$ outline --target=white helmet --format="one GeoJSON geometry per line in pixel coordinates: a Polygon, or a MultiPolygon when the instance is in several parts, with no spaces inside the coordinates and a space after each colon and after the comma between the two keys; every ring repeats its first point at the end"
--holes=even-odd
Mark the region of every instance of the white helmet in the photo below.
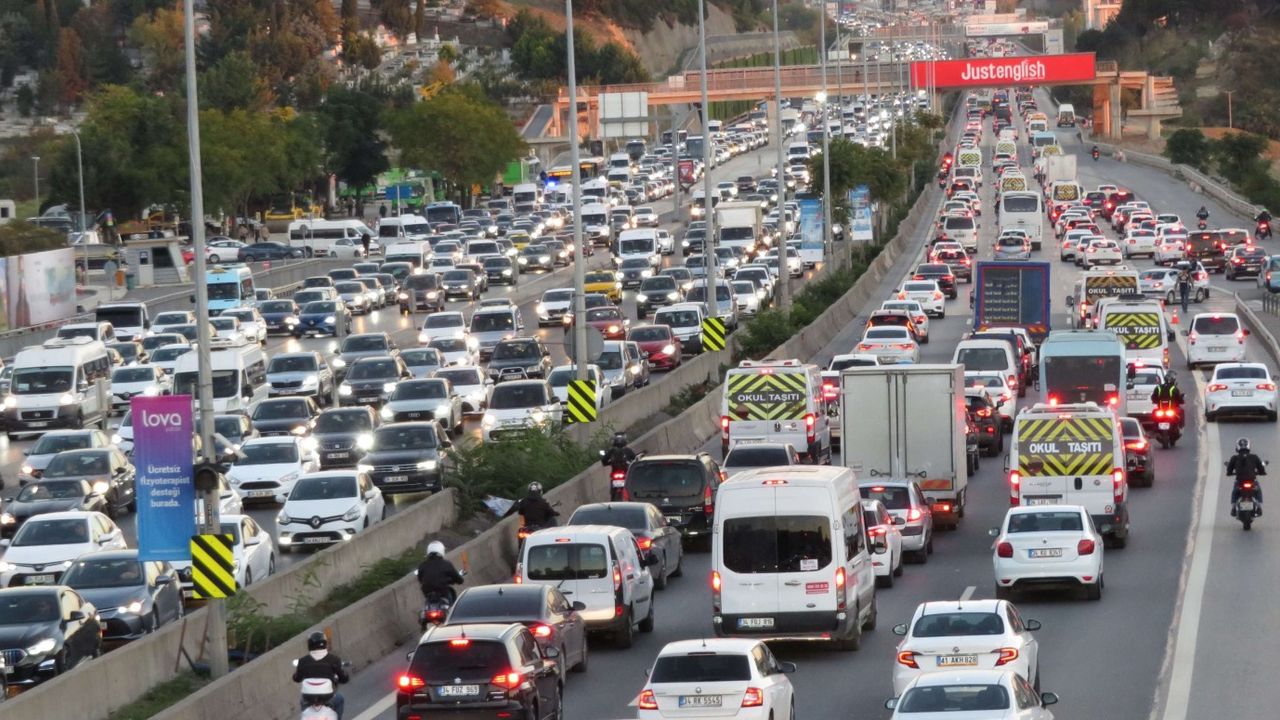
{"type": "Polygon", "coordinates": [[[427,548],[427,557],[435,556],[444,557],[446,550],[445,545],[439,541],[432,541],[427,548]]]}

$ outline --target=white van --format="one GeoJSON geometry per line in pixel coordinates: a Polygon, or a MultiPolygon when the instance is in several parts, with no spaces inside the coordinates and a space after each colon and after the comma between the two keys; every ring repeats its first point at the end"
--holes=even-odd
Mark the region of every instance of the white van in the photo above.
{"type": "Polygon", "coordinates": [[[1166,322],[1161,301],[1140,296],[1118,296],[1101,299],[1097,305],[1098,329],[1109,330],[1117,335],[1124,344],[1127,364],[1141,366],[1157,366],[1167,369],[1169,361],[1169,344],[1173,337],[1173,330],[1166,322]]]}
{"type": "Polygon", "coordinates": [[[678,303],[660,309],[655,313],[653,324],[669,326],[674,336],[679,340],[683,354],[697,354],[701,352],[701,329],[702,323],[706,316],[706,307],[700,303],[678,303]]]}
{"type": "Polygon", "coordinates": [[[619,235],[617,256],[619,263],[628,259],[639,258],[646,259],[655,270],[659,267],[661,260],[658,250],[657,230],[650,228],[642,228],[622,231],[619,235]]]}
{"type": "Polygon", "coordinates": [[[944,217],[941,230],[941,236],[947,240],[960,243],[968,255],[976,255],[978,248],[978,229],[980,225],[973,217],[954,215],[944,217]]]}
{"type": "Polygon", "coordinates": [[[379,235],[362,221],[357,219],[326,220],[317,218],[297,220],[290,222],[287,229],[287,245],[303,248],[306,257],[323,257],[329,255],[333,246],[337,241],[345,239],[357,245],[361,244],[363,235],[368,234],[372,240],[379,235]]]}
{"type": "Polygon", "coordinates": [[[2,420],[8,437],[27,432],[42,432],[55,427],[82,428],[98,423],[105,425],[110,408],[111,389],[110,378],[112,369],[110,356],[103,342],[86,336],[69,338],[53,338],[38,346],[27,347],[17,353],[13,363],[13,371],[8,393],[4,398],[2,420]]]}
{"type": "Polygon", "coordinates": [[[102,342],[106,344],[117,342],[117,337],[113,325],[109,322],[96,322],[70,323],[60,326],[56,333],[56,338],[66,340],[80,337],[84,337],[102,342]]]}
{"type": "Polygon", "coordinates": [[[540,202],[542,198],[536,183],[522,183],[514,186],[512,193],[512,199],[515,204],[536,204],[540,202]]]}
{"type": "Polygon", "coordinates": [[[584,195],[583,201],[584,205],[581,209],[581,220],[583,231],[584,242],[590,242],[595,245],[607,245],[611,242],[612,233],[610,221],[610,205],[598,203],[588,204],[584,195]]]}
{"type": "Polygon", "coordinates": [[[599,525],[579,525],[544,529],[533,533],[526,538],[517,566],[515,576],[518,583],[538,583],[556,587],[571,600],[584,603],[587,607],[580,612],[588,631],[612,632],[616,646],[631,647],[634,630],[649,633],[654,628],[653,581],[649,568],[657,559],[641,551],[635,538],[629,530],[620,527],[599,525]]]}
{"type": "Polygon", "coordinates": [[[384,263],[399,262],[406,262],[412,265],[415,273],[429,266],[433,255],[430,244],[425,241],[413,241],[409,242],[402,242],[387,246],[384,251],[384,263]]]}
{"type": "MultiPolygon", "coordinates": [[[[1021,367],[1009,341],[1004,339],[987,339],[976,338],[959,341],[951,362],[964,366],[965,372],[998,372],[1005,378],[1006,384],[1010,389],[1018,390],[1020,386],[1019,377],[1021,373],[1021,367]]],[[[1024,389],[1018,392],[1019,396],[1026,394],[1024,389]]]]}
{"type": "Polygon", "coordinates": [[[99,304],[94,311],[96,321],[100,323],[109,323],[113,329],[117,341],[140,341],[149,334],[151,324],[147,306],[142,302],[113,302],[99,304]]]}
{"type": "Polygon", "coordinates": [[[830,640],[841,650],[858,650],[863,631],[875,626],[877,613],[872,552],[887,552],[883,539],[873,546],[864,527],[860,493],[853,470],[830,466],[789,466],[748,470],[721,484],[716,494],[711,551],[713,624],[716,635],[785,639],[830,640]]]}
{"type": "Polygon", "coordinates": [[[722,452],[725,456],[738,443],[788,443],[795,447],[805,462],[815,464],[829,461],[831,454],[831,426],[826,400],[822,391],[821,367],[794,359],[777,360],[767,359],[761,361],[745,360],[725,373],[725,389],[722,396],[721,413],[722,452]]]}
{"type": "Polygon", "coordinates": [[[419,241],[427,240],[431,234],[430,228],[426,218],[411,214],[400,214],[402,215],[383,218],[378,223],[376,239],[384,247],[404,242],[419,241]]]}
{"type": "MultiPolygon", "coordinates": [[[[212,374],[214,412],[223,413],[248,410],[251,405],[266,398],[269,390],[266,380],[266,359],[259,344],[245,339],[233,340],[215,338],[210,344],[210,362],[212,374]]],[[[179,357],[174,372],[174,393],[198,397],[198,365],[201,353],[189,352],[179,357]]]]}

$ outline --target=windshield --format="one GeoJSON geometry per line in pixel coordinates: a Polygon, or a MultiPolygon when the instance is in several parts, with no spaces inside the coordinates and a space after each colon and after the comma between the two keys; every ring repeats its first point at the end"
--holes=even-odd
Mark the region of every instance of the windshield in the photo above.
{"type": "MultiPolygon", "coordinates": [[[[654,242],[650,239],[625,239],[620,242],[620,254],[628,255],[641,254],[653,254],[654,248],[654,242]]],[[[647,265],[648,259],[643,259],[647,265]]]]}
{"type": "Polygon", "coordinates": [[[399,370],[395,361],[391,359],[375,359],[371,360],[361,360],[352,366],[347,377],[352,380],[369,379],[396,379],[399,375],[399,370]]]}
{"type": "Polygon", "coordinates": [[[898,326],[882,326],[870,328],[864,333],[864,340],[910,340],[909,331],[902,327],[898,326]]]}
{"type": "Polygon", "coordinates": [[[446,282],[467,282],[471,280],[471,272],[467,270],[452,270],[443,274],[442,280],[446,282]]]}
{"type": "MultiPolygon", "coordinates": [[[[238,382],[238,373],[234,370],[212,370],[213,392],[215,398],[233,397],[236,393],[238,382]]],[[[196,396],[198,381],[197,372],[191,371],[176,374],[174,385],[174,394],[196,396]]]]}
{"type": "Polygon", "coordinates": [[[19,593],[6,595],[0,598],[0,625],[13,626],[27,626],[35,624],[52,622],[60,618],[59,604],[54,592],[42,592],[38,594],[19,593]]]}
{"type": "Polygon", "coordinates": [[[464,620],[471,621],[500,618],[505,622],[523,618],[534,619],[540,618],[545,601],[541,592],[507,592],[499,591],[498,593],[480,592],[468,592],[461,595],[449,612],[449,624],[456,624],[464,620]]]}
{"type": "Polygon", "coordinates": [[[288,498],[289,502],[296,501],[347,499],[357,497],[357,482],[354,476],[345,475],[339,476],[304,477],[298,481],[288,498]]]}
{"type": "Polygon", "coordinates": [[[224,283],[208,283],[208,300],[238,300],[240,297],[240,286],[238,282],[228,282],[224,283]]]}
{"type": "Polygon", "coordinates": [[[541,385],[533,384],[527,384],[517,385],[506,383],[494,387],[490,401],[490,408],[495,409],[515,409],[539,407],[547,402],[544,389],[541,385]]]}
{"type": "Polygon", "coordinates": [[[611,351],[604,351],[597,357],[596,364],[603,370],[612,370],[621,369],[623,365],[622,355],[620,350],[615,350],[611,351]]]}
{"type": "Polygon", "coordinates": [[[181,324],[186,324],[192,321],[191,315],[183,310],[176,312],[167,312],[158,314],[154,321],[154,326],[161,326],[181,324]]]}
{"type": "Polygon", "coordinates": [[[639,289],[643,292],[664,291],[672,291],[676,289],[676,283],[675,279],[669,276],[656,276],[643,281],[639,289]]]}
{"type": "Polygon", "coordinates": [[[555,543],[534,546],[528,550],[526,562],[526,574],[529,579],[535,581],[553,581],[595,579],[606,577],[609,565],[607,552],[604,546],[599,544],[555,543]]]}
{"type": "Polygon", "coordinates": [[[435,372],[435,377],[447,380],[455,386],[468,386],[481,384],[482,380],[477,370],[473,369],[442,369],[435,372]]]}
{"type": "Polygon", "coordinates": [[[415,426],[389,425],[374,432],[374,451],[423,450],[437,448],[437,438],[434,429],[428,425],[415,426]]]}
{"type": "Polygon", "coordinates": [[[655,317],[655,322],[664,323],[672,327],[690,327],[699,325],[698,312],[690,310],[688,311],[677,311],[666,313],[660,313],[658,317],[655,317]]]}
{"type": "Polygon", "coordinates": [[[463,327],[464,324],[461,315],[453,314],[435,314],[428,317],[424,324],[424,328],[433,329],[444,328],[463,327]]]}
{"type": "Polygon", "coordinates": [[[630,331],[629,339],[638,342],[650,342],[671,340],[671,335],[669,329],[665,327],[650,326],[634,328],[630,331]]]}
{"type": "Polygon", "coordinates": [[[1268,379],[1268,374],[1266,369],[1262,367],[1244,366],[1239,366],[1229,367],[1219,366],[1216,371],[1215,378],[1220,380],[1229,379],[1253,379],[1264,380],[1268,379]]]}
{"type": "MultiPolygon", "coordinates": [[[[543,296],[543,302],[570,302],[574,294],[572,290],[555,290],[547,292],[543,296]]],[[[592,282],[589,276],[584,282],[592,282]]]]}
{"type": "Polygon", "coordinates": [[[317,417],[314,429],[315,434],[358,432],[372,429],[372,422],[370,414],[364,410],[354,409],[341,411],[327,411],[322,413],[317,417]]]}
{"type": "Polygon", "coordinates": [[[436,399],[445,400],[449,398],[445,381],[438,379],[400,382],[392,396],[391,400],[403,400],[436,399]]]}
{"type": "Polygon", "coordinates": [[[341,349],[341,353],[358,352],[387,351],[389,346],[386,338],[381,335],[355,335],[347,338],[343,343],[341,349]]]}
{"type": "Polygon", "coordinates": [[[433,367],[441,365],[441,360],[438,351],[432,348],[425,348],[421,349],[405,351],[401,355],[401,359],[408,365],[414,367],[433,367]]]}
{"type": "Polygon", "coordinates": [[[1236,317],[1212,316],[1197,316],[1193,324],[1193,333],[1200,334],[1229,335],[1237,332],[1239,325],[1236,317]]]}
{"type": "Polygon", "coordinates": [[[823,516],[781,515],[762,515],[724,520],[724,565],[733,572],[745,574],[819,571],[832,561],[832,546],[830,534],[830,519],[823,516]]]}
{"type": "Polygon", "coordinates": [[[687,655],[676,655],[659,657],[654,666],[650,679],[650,683],[686,683],[745,682],[751,679],[748,657],[744,654],[691,653],[687,655]]]}
{"type": "Polygon", "coordinates": [[[960,349],[957,355],[956,361],[964,366],[966,371],[981,370],[996,370],[1000,371],[1012,369],[1009,364],[1007,352],[1002,348],[991,348],[969,347],[960,349]]]}
{"type": "Polygon", "coordinates": [[[13,394],[46,394],[67,392],[71,389],[74,375],[74,369],[69,367],[54,367],[50,368],[21,368],[14,371],[10,389],[13,394]]]}
{"type": "Polygon", "coordinates": [[[648,531],[647,514],[643,507],[634,505],[623,507],[608,505],[594,505],[576,510],[567,524],[572,525],[585,525],[590,524],[622,527],[634,531],[648,531]]]}
{"type": "Polygon", "coordinates": [[[294,311],[294,305],[292,301],[285,300],[281,301],[270,301],[264,302],[259,305],[259,311],[263,313],[289,313],[294,311]]]}
{"type": "Polygon", "coordinates": [[[540,352],[536,343],[532,341],[505,341],[498,344],[493,351],[493,360],[526,359],[540,359],[540,352]]]}
{"type": "Polygon", "coordinates": [[[453,352],[464,352],[468,350],[466,340],[459,338],[434,338],[428,345],[429,348],[436,349],[444,353],[453,352]]]}
{"type": "Polygon", "coordinates": [[[303,305],[300,312],[304,314],[327,314],[336,312],[337,303],[333,301],[312,301],[303,305]]]}
{"type": "Polygon", "coordinates": [[[108,322],[117,328],[141,326],[143,324],[141,308],[133,307],[98,307],[95,312],[95,321],[100,322],[108,322]]]}
{"type": "Polygon", "coordinates": [[[1007,213],[1031,213],[1040,211],[1039,200],[1037,197],[1024,195],[1010,195],[1002,198],[1002,212],[1007,213]]]}
{"type": "Polygon", "coordinates": [[[677,460],[670,461],[650,460],[632,465],[627,474],[626,483],[633,497],[638,500],[650,498],[685,497],[697,497],[703,493],[704,483],[704,476],[699,463],[677,460]]]}
{"type": "Polygon", "coordinates": [[[54,454],[62,451],[89,448],[91,444],[91,436],[89,431],[62,434],[46,434],[39,439],[30,451],[30,455],[37,455],[54,454]]]}
{"type": "Polygon", "coordinates": [[[1009,698],[1007,690],[999,685],[947,685],[939,686],[916,687],[907,691],[898,704],[896,710],[898,714],[960,712],[968,714],[978,711],[1009,709],[1009,698]]]}
{"type": "Polygon", "coordinates": [[[298,372],[315,372],[318,368],[317,358],[313,355],[298,355],[294,356],[278,356],[272,359],[268,367],[268,373],[298,372]]]}
{"type": "Polygon", "coordinates": [[[37,518],[26,523],[19,529],[12,542],[12,547],[41,546],[71,544],[81,544],[89,542],[89,527],[86,519],[50,519],[42,520],[37,518]]]}
{"type": "Polygon", "coordinates": [[[269,420],[299,418],[305,418],[309,416],[308,408],[305,400],[293,399],[283,399],[279,400],[265,400],[257,406],[252,416],[254,420],[269,420]]]}
{"type": "Polygon", "coordinates": [[[238,466],[245,465],[290,464],[298,462],[299,458],[298,448],[295,443],[252,443],[243,445],[240,452],[245,456],[234,463],[238,466]]]}
{"type": "Polygon", "coordinates": [[[154,381],[156,372],[155,368],[147,367],[130,367],[126,368],[118,368],[112,372],[112,383],[125,383],[148,382],[154,381]]]}
{"type": "Polygon", "coordinates": [[[44,480],[37,483],[25,485],[15,499],[20,502],[36,502],[60,499],[73,499],[83,497],[85,493],[85,486],[80,480],[68,481],[58,481],[44,480]]]}
{"type": "Polygon", "coordinates": [[[512,330],[515,328],[514,316],[510,313],[486,313],[473,316],[470,327],[472,332],[494,332],[512,330]]]}
{"type": "Polygon", "coordinates": [[[62,576],[61,583],[76,589],[115,588],[139,586],[145,584],[144,575],[141,564],[136,558],[91,558],[76,561],[62,576]]]}
{"type": "Polygon", "coordinates": [[[724,461],[723,466],[736,468],[780,466],[789,464],[789,455],[786,447],[756,447],[739,445],[729,452],[724,461]]]}
{"type": "Polygon", "coordinates": [[[110,465],[107,454],[100,451],[61,453],[54,456],[44,472],[44,477],[48,478],[65,477],[78,477],[88,475],[106,475],[110,473],[110,465]]]}
{"type": "Polygon", "coordinates": [[[1068,511],[1044,511],[1011,514],[1009,518],[1007,533],[1033,533],[1062,531],[1071,532],[1079,532],[1083,530],[1083,521],[1081,516],[1078,512],[1068,511]]]}
{"type": "Polygon", "coordinates": [[[161,348],[152,353],[150,358],[152,363],[165,363],[173,361],[179,357],[191,351],[192,348],[188,346],[161,348]]]}
{"type": "Polygon", "coordinates": [[[620,269],[627,270],[643,270],[651,267],[648,258],[628,258],[623,260],[620,266],[620,269]]]}

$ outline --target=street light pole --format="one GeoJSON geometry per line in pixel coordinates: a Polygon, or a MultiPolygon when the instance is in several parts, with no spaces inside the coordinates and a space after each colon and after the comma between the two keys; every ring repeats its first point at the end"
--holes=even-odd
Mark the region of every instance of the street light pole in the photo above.
{"type": "MultiPolygon", "coordinates": [[[[575,373],[576,380],[584,381],[588,379],[588,371],[585,294],[585,265],[583,243],[581,169],[578,130],[578,105],[576,74],[573,7],[572,0],[565,0],[568,89],[570,99],[568,121],[572,186],[574,250],[574,301],[572,330],[573,334],[575,373]]],[[[604,392],[604,388],[597,387],[596,393],[604,392]]]]}
{"type": "Polygon", "coordinates": [[[704,174],[703,178],[705,231],[703,246],[705,274],[704,297],[709,316],[713,314],[718,317],[718,305],[716,301],[713,271],[715,264],[715,204],[712,194],[712,139],[710,129],[706,48],[705,15],[705,0],[698,1],[699,24],[702,119],[704,174]]]}
{"type": "MultiPolygon", "coordinates": [[[[215,462],[217,453],[214,437],[214,417],[211,366],[211,342],[206,265],[201,157],[196,72],[194,16],[193,0],[184,0],[184,17],[187,125],[191,206],[190,218],[196,276],[197,352],[199,356],[198,373],[199,429],[204,460],[215,462]]],[[[208,601],[210,619],[205,629],[209,667],[213,678],[223,677],[229,672],[225,600],[214,598],[208,601]]],[[[200,532],[211,535],[220,532],[219,492],[214,488],[202,491],[203,511],[200,520],[200,532]]]]}
{"type": "Polygon", "coordinates": [[[1229,91],[1222,91],[1226,94],[1228,103],[1228,129],[1233,129],[1233,108],[1232,97],[1235,91],[1231,90],[1229,91]]]}
{"type": "Polygon", "coordinates": [[[774,69],[777,131],[777,153],[778,157],[777,174],[777,201],[779,232],[781,248],[779,266],[779,307],[786,307],[790,302],[790,276],[785,270],[786,224],[784,207],[786,198],[784,131],[781,115],[782,109],[781,68],[781,46],[779,28],[779,7],[778,0],[773,0],[773,19],[775,62],[774,69]]]}
{"type": "Polygon", "coordinates": [[[39,178],[39,166],[40,156],[32,156],[33,166],[33,173],[34,195],[36,203],[36,214],[39,215],[40,211],[39,205],[40,201],[39,178]]]}
{"type": "MultiPolygon", "coordinates": [[[[826,11],[825,0],[820,1],[820,43],[823,49],[823,55],[821,59],[821,98],[819,110],[823,131],[823,219],[824,223],[823,234],[824,257],[834,257],[834,249],[832,239],[832,206],[835,196],[831,188],[830,167],[830,120],[828,116],[827,51],[825,40],[826,11]]],[[[788,272],[787,250],[785,242],[780,250],[780,275],[788,272]]]]}
{"type": "MultiPolygon", "coordinates": [[[[79,205],[81,232],[81,244],[82,248],[84,280],[87,286],[88,266],[87,220],[85,206],[85,197],[81,139],[74,127],[71,131],[76,143],[76,149],[78,176],[79,205]]],[[[114,278],[107,278],[108,286],[110,288],[114,278]]]]}

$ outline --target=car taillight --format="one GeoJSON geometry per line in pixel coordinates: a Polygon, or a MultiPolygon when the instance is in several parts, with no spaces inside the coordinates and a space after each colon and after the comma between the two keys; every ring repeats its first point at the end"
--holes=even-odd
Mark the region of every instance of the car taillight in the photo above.
{"type": "Polygon", "coordinates": [[[652,538],[645,537],[641,537],[636,540],[641,550],[649,550],[653,547],[653,542],[652,538]]]}
{"type": "Polygon", "coordinates": [[[1003,558],[1013,558],[1013,548],[1012,544],[1006,541],[1007,542],[1001,542],[997,544],[997,556],[1003,558]]]}
{"type": "Polygon", "coordinates": [[[843,567],[838,567],[835,576],[835,581],[837,605],[838,610],[842,610],[846,608],[846,603],[847,585],[845,571],[843,567]]]}
{"type": "Polygon", "coordinates": [[[1113,484],[1113,500],[1117,505],[1124,501],[1125,479],[1124,469],[1120,468],[1114,468],[1112,472],[1113,484]]]}
{"type": "Polygon", "coordinates": [[[1082,539],[1078,542],[1077,549],[1078,555],[1089,555],[1094,553],[1095,549],[1095,542],[1091,539],[1082,539]]]}
{"type": "Polygon", "coordinates": [[[741,707],[761,707],[764,703],[764,693],[760,688],[748,687],[745,692],[742,700],[741,707]]]}
{"type": "Polygon", "coordinates": [[[1019,651],[1015,648],[999,648],[999,656],[995,663],[995,666],[1002,666],[1018,659],[1019,655],[1019,651]]]}
{"type": "Polygon", "coordinates": [[[914,274],[912,279],[915,280],[923,280],[925,279],[923,275],[919,274],[914,274]]]}
{"type": "Polygon", "coordinates": [[[1016,375],[1008,375],[1007,378],[1007,385],[1011,388],[1016,389],[1018,384],[1018,380],[1016,375]]]}
{"type": "Polygon", "coordinates": [[[1215,392],[1225,390],[1227,389],[1227,385],[1220,383],[1213,383],[1208,386],[1207,390],[1210,392],[1215,392]]]}
{"type": "MultiPolygon", "coordinates": [[[[816,440],[816,415],[812,413],[809,413],[804,416],[804,420],[806,431],[806,441],[811,444],[816,440]]],[[[905,349],[908,349],[913,346],[908,345],[905,349]]]]}
{"type": "Polygon", "coordinates": [[[1142,439],[1129,441],[1125,445],[1126,449],[1137,450],[1144,450],[1147,446],[1147,442],[1142,439]]]}
{"type": "Polygon", "coordinates": [[[712,591],[713,605],[713,612],[720,613],[720,607],[722,584],[722,580],[718,571],[712,571],[710,581],[712,591]]]}
{"type": "Polygon", "coordinates": [[[943,294],[939,291],[935,291],[933,294],[933,298],[936,299],[941,299],[943,298],[943,294]]]}
{"type": "Polygon", "coordinates": [[[514,689],[520,686],[524,679],[522,674],[518,672],[510,671],[497,674],[491,679],[491,684],[510,690],[514,689]]]}
{"type": "Polygon", "coordinates": [[[1242,484],[1242,489],[1249,490],[1253,489],[1254,485],[1252,481],[1243,481],[1242,484]]]}
{"type": "Polygon", "coordinates": [[[824,383],[822,387],[824,400],[833,400],[837,398],[839,394],[839,389],[837,385],[824,383]]]}
{"type": "Polygon", "coordinates": [[[912,350],[916,345],[909,343],[901,343],[899,344],[895,344],[895,348],[902,350],[912,350]]]}
{"type": "Polygon", "coordinates": [[[1268,391],[1272,391],[1276,390],[1276,385],[1273,383],[1267,382],[1256,384],[1256,388],[1259,390],[1268,391]]]}
{"type": "Polygon", "coordinates": [[[711,486],[709,484],[704,488],[703,497],[703,506],[704,514],[709,515],[713,514],[714,508],[714,498],[711,486]]]}
{"type": "Polygon", "coordinates": [[[919,520],[923,517],[923,512],[921,509],[912,507],[914,508],[909,509],[907,513],[907,520],[911,522],[919,520]]]}
{"type": "Polygon", "coordinates": [[[1235,334],[1236,338],[1239,343],[1243,344],[1245,337],[1244,330],[1238,330],[1235,334]]]}
{"type": "Polygon", "coordinates": [[[425,681],[421,678],[406,673],[398,676],[397,681],[397,687],[402,691],[411,691],[425,686],[425,681]]]}
{"type": "Polygon", "coordinates": [[[976,414],[980,417],[986,418],[987,417],[991,417],[992,413],[991,409],[987,408],[980,408],[976,414]]]}
{"type": "Polygon", "coordinates": [[[1010,506],[1016,506],[1020,504],[1020,472],[1017,470],[1010,470],[1008,480],[1010,491],[1010,506]]]}
{"type": "Polygon", "coordinates": [[[615,563],[612,572],[613,585],[615,591],[620,591],[622,588],[622,577],[619,566],[615,563]]]}
{"type": "Polygon", "coordinates": [[[1188,344],[1195,344],[1198,337],[1197,333],[1195,331],[1191,331],[1188,335],[1188,344]]]}
{"type": "Polygon", "coordinates": [[[1118,404],[1118,395],[1113,393],[1107,396],[1107,404],[1112,407],[1116,407],[1118,404]]]}
{"type": "Polygon", "coordinates": [[[727,440],[729,435],[730,418],[726,415],[720,417],[720,426],[723,438],[727,440]]]}
{"type": "Polygon", "coordinates": [[[900,651],[897,655],[897,662],[907,667],[918,669],[919,667],[915,659],[916,652],[911,651],[900,651]]]}
{"type": "Polygon", "coordinates": [[[427,619],[432,620],[437,620],[442,619],[444,615],[443,611],[439,610],[430,610],[426,613],[427,619]]]}
{"type": "Polygon", "coordinates": [[[644,689],[640,695],[637,704],[638,709],[645,710],[657,710],[658,706],[655,695],[651,689],[644,689]]]}
{"type": "Polygon", "coordinates": [[[1048,399],[1051,406],[1055,406],[1059,404],[1060,400],[1056,395],[1050,394],[1048,399]]]}

